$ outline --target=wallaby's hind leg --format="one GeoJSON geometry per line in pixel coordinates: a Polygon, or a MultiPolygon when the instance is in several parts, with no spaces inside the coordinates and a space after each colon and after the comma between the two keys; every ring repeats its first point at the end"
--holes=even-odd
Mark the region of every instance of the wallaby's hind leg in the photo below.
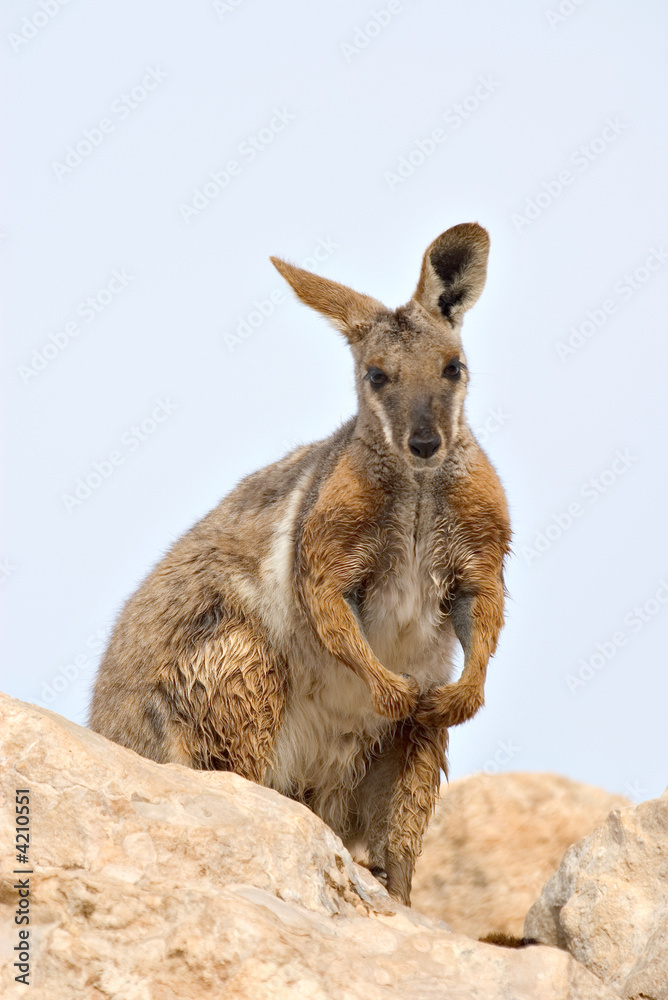
{"type": "Polygon", "coordinates": [[[350,835],[346,838],[354,857],[360,857],[361,862],[381,881],[388,887],[387,852],[391,807],[396,788],[401,782],[405,759],[405,748],[400,736],[401,724],[395,724],[385,737],[382,746],[371,755],[365,775],[353,792],[351,803],[350,824],[350,835]]]}
{"type": "Polygon", "coordinates": [[[409,906],[413,873],[417,859],[421,853],[424,834],[435,805],[441,782],[441,770],[447,775],[447,757],[448,729],[427,729],[411,721],[405,727],[405,752],[403,773],[395,788],[391,804],[388,828],[387,865],[390,892],[409,906]]]}
{"type": "Polygon", "coordinates": [[[199,616],[174,621],[168,643],[154,653],[154,666],[147,678],[142,678],[138,665],[150,654],[139,645],[120,651],[112,644],[100,671],[91,709],[90,727],[110,739],[160,763],[177,763],[199,769],[232,770],[260,784],[271,764],[275,738],[280,723],[287,686],[286,662],[269,650],[261,630],[253,621],[215,605],[199,616]],[[118,668],[119,659],[126,669],[118,668]]]}
{"type": "Polygon", "coordinates": [[[111,646],[99,673],[91,710],[90,727],[110,739],[160,763],[177,763],[199,769],[230,770],[261,784],[271,763],[287,689],[287,666],[282,658],[270,650],[259,626],[249,617],[236,614],[216,603],[198,616],[178,617],[172,622],[168,642],[151,651],[138,642],[128,649],[123,649],[123,635],[111,646]],[[152,653],[154,660],[148,677],[142,677],[140,667],[152,653]]]}
{"type": "Polygon", "coordinates": [[[262,784],[267,768],[273,764],[273,750],[285,700],[287,685],[286,663],[269,649],[260,629],[251,620],[225,615],[207,640],[182,651],[172,670],[168,691],[182,730],[182,740],[194,767],[204,769],[231,770],[252,781],[262,784]]]}
{"type": "Polygon", "coordinates": [[[367,845],[367,866],[386,883],[390,895],[406,905],[410,905],[411,884],[415,864],[421,850],[423,837],[438,794],[441,769],[446,770],[447,730],[436,731],[424,729],[410,721],[396,725],[380,752],[373,757],[366,774],[355,792],[356,836],[367,845]]]}

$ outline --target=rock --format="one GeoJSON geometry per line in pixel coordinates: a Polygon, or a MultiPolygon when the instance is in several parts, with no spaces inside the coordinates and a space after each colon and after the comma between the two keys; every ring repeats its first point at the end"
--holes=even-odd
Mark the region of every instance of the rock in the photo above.
{"type": "Polygon", "coordinates": [[[418,865],[413,885],[412,906],[423,913],[446,921],[454,930],[478,938],[493,932],[522,937],[525,916],[546,882],[557,869],[567,848],[596,828],[613,809],[629,805],[628,799],[551,773],[508,773],[495,775],[477,774],[445,786],[425,839],[424,850],[418,865]]]}
{"type": "Polygon", "coordinates": [[[527,915],[525,931],[542,942],[565,949],[624,997],[668,1000],[668,795],[667,791],[663,797],[611,813],[607,820],[589,836],[568,849],[561,865],[527,915]]]}
{"type": "MultiPolygon", "coordinates": [[[[15,788],[30,788],[30,999],[35,1000],[175,1000],[299,998],[350,1000],[419,1000],[484,998],[488,1000],[610,1000],[615,995],[566,953],[550,948],[505,949],[478,943],[391,901],[381,884],[354,863],[338,838],[307,808],[231,774],[194,772],[178,765],[158,765],[52,713],[0,696],[0,768],[3,799],[1,838],[5,859],[15,840],[15,788]]],[[[0,947],[6,960],[18,942],[16,877],[4,867],[0,892],[0,947]]],[[[2,964],[1,989],[4,1000],[28,996],[10,960],[2,964]]]]}

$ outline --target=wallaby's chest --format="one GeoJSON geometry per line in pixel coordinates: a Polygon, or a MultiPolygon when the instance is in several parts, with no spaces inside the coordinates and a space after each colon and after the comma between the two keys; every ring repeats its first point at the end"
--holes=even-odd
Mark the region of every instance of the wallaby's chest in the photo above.
{"type": "Polygon", "coordinates": [[[442,522],[430,498],[418,497],[397,505],[388,521],[382,553],[358,599],[357,613],[363,633],[381,662],[391,671],[412,674],[424,688],[431,683],[442,683],[449,678],[453,635],[443,608],[449,594],[450,583],[442,563],[444,542],[442,522]]]}
{"type": "MultiPolygon", "coordinates": [[[[267,620],[282,638],[290,674],[290,691],[276,748],[276,764],[270,780],[280,790],[335,787],[344,774],[359,767],[360,754],[389,726],[373,709],[368,687],[353,671],[332,656],[314,634],[295,597],[295,552],[299,542],[296,522],[303,485],[288,498],[265,565],[266,580],[262,591],[268,595],[267,620]]],[[[381,664],[394,673],[412,675],[423,689],[450,681],[456,640],[442,607],[449,583],[442,570],[443,526],[430,498],[411,497],[392,506],[376,526],[380,543],[356,586],[346,597],[363,635],[381,664]]]]}
{"type": "MultiPolygon", "coordinates": [[[[342,783],[351,787],[359,780],[361,763],[369,747],[380,738],[390,724],[374,712],[367,687],[350,669],[334,660],[319,644],[299,635],[299,630],[294,635],[289,657],[292,687],[276,748],[276,764],[269,781],[281,791],[317,790],[317,809],[336,828],[336,817],[325,813],[338,800],[332,793],[342,783]]],[[[389,540],[381,559],[368,578],[349,599],[363,635],[382,664],[394,673],[407,673],[416,678],[422,689],[449,682],[452,674],[456,641],[441,606],[443,587],[435,566],[433,529],[421,524],[418,531],[408,535],[398,534],[389,540]]]]}
{"type": "MultiPolygon", "coordinates": [[[[448,540],[442,508],[431,495],[413,495],[398,499],[383,512],[382,520],[373,525],[380,541],[346,600],[355,615],[362,634],[382,664],[394,673],[410,673],[424,687],[449,679],[453,634],[444,608],[452,587],[452,569],[447,555],[448,540]]],[[[314,684],[318,686],[323,669],[316,651],[322,647],[310,641],[312,629],[299,606],[295,584],[295,556],[298,545],[297,513],[308,481],[306,476],[288,496],[274,530],[271,544],[263,566],[263,579],[258,601],[263,617],[276,635],[291,648],[289,657],[297,673],[312,667],[314,684]]]]}

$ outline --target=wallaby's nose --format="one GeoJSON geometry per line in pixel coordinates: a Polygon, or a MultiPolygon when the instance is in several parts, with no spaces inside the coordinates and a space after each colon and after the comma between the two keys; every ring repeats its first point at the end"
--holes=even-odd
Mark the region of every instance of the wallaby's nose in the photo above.
{"type": "Polygon", "coordinates": [[[413,455],[420,458],[427,459],[434,455],[441,444],[441,437],[437,434],[431,431],[417,431],[409,439],[409,447],[413,455]]]}

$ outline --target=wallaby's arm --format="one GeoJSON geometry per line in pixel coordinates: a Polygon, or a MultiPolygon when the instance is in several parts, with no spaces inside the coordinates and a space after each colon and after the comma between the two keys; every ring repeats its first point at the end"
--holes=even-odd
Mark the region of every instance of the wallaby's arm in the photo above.
{"type": "Polygon", "coordinates": [[[488,584],[483,592],[461,591],[454,600],[450,617],[457,636],[463,647],[465,658],[464,668],[460,677],[456,682],[433,689],[424,696],[417,709],[416,719],[426,725],[440,727],[454,726],[472,717],[484,703],[484,688],[488,661],[495,651],[499,634],[503,624],[503,584],[499,578],[497,587],[488,584]]]}
{"type": "Polygon", "coordinates": [[[457,516],[459,540],[454,548],[462,553],[461,564],[457,569],[457,589],[449,611],[450,620],[464,651],[465,661],[461,676],[456,682],[432,689],[421,699],[415,718],[426,725],[444,727],[456,725],[475,715],[484,702],[484,688],[488,661],[495,651],[504,619],[503,560],[509,549],[510,531],[505,498],[491,468],[483,456],[470,472],[470,476],[453,491],[451,501],[457,516]]]}
{"type": "Polygon", "coordinates": [[[377,532],[374,527],[384,496],[371,485],[363,483],[344,456],[324,485],[302,528],[296,571],[297,588],[305,611],[319,637],[329,652],[365,681],[370,691],[375,709],[389,719],[402,719],[410,715],[417,701],[417,684],[394,674],[380,663],[361,633],[356,619],[344,596],[359,586],[373,564],[379,545],[377,532]]]}

